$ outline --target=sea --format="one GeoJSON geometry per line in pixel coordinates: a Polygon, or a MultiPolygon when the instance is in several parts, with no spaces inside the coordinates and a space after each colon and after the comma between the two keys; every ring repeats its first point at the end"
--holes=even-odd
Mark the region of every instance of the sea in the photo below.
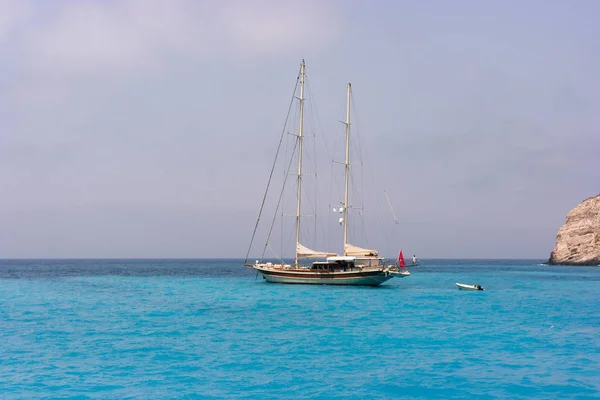
{"type": "Polygon", "coordinates": [[[0,260],[0,399],[436,399],[600,399],[600,267],[549,267],[540,260],[423,260],[421,265],[411,268],[409,278],[395,278],[376,288],[269,284],[236,259],[114,260],[0,260]],[[482,285],[486,291],[469,292],[457,290],[456,282],[482,285]]]}

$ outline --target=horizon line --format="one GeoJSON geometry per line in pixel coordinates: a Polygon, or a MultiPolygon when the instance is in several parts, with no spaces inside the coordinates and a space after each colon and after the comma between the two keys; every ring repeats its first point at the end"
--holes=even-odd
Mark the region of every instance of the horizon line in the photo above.
{"type": "MultiPolygon", "coordinates": [[[[0,260],[204,260],[208,259],[237,260],[246,260],[246,257],[0,257],[0,260]]],[[[417,257],[421,260],[545,260],[548,258],[531,258],[527,257],[523,258],[509,258],[487,257],[417,257]]],[[[396,257],[382,257],[388,259],[396,259],[396,257]]],[[[257,257],[248,257],[248,260],[255,259],[257,257]]],[[[285,257],[283,259],[290,259],[294,257],[285,257]]]]}

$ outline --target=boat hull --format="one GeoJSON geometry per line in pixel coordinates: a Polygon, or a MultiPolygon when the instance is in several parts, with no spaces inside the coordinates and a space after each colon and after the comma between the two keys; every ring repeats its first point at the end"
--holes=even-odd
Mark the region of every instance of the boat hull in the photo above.
{"type": "Polygon", "coordinates": [[[380,269],[367,271],[352,271],[320,272],[304,271],[301,269],[279,269],[263,268],[251,266],[262,274],[263,278],[268,282],[273,283],[298,284],[336,285],[373,286],[377,286],[395,277],[401,278],[409,275],[397,275],[380,269]]]}
{"type": "Polygon", "coordinates": [[[469,285],[457,283],[456,284],[459,290],[472,291],[483,291],[484,289],[480,287],[478,287],[474,285],[469,285]]]}

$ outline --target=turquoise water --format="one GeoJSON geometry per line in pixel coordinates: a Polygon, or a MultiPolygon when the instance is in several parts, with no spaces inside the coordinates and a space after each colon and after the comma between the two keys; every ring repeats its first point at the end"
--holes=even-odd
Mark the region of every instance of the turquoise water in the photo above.
{"type": "Polygon", "coordinates": [[[305,286],[267,284],[239,265],[239,260],[113,260],[0,261],[0,398],[246,398],[454,398],[600,398],[600,268],[541,266],[532,261],[424,261],[424,265],[412,269],[409,279],[393,279],[379,288],[359,287],[305,286]],[[458,292],[454,282],[482,284],[486,292],[458,292]]]}

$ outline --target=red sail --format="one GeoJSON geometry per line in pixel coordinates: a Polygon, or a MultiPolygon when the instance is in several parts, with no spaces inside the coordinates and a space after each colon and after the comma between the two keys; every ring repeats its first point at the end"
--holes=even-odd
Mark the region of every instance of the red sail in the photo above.
{"type": "Polygon", "coordinates": [[[402,251],[401,249],[399,255],[398,259],[399,267],[401,268],[405,266],[405,262],[402,251]]]}

